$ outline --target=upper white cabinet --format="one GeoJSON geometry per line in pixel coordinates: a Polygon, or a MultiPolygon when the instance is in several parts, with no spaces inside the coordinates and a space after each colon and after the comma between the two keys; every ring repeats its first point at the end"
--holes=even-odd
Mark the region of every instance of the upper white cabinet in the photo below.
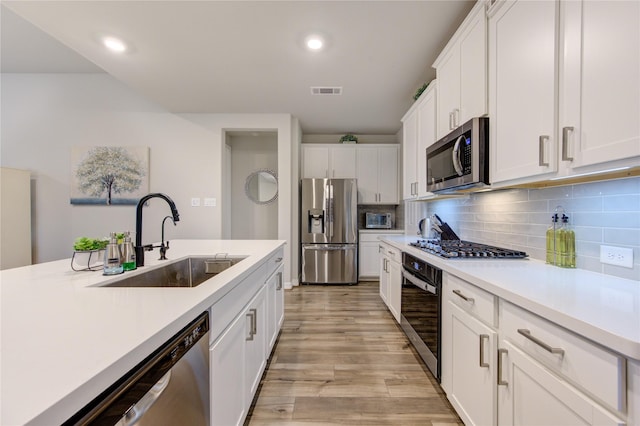
{"type": "Polygon", "coordinates": [[[372,145],[358,145],[356,166],[358,183],[358,204],[398,204],[399,200],[399,187],[398,183],[399,169],[399,145],[372,145]]]}
{"type": "Polygon", "coordinates": [[[465,20],[436,60],[432,67],[436,68],[438,84],[437,111],[437,139],[445,136],[451,131],[472,118],[485,115],[487,111],[487,33],[485,1],[478,1],[465,20]]]}
{"type": "MultiPolygon", "coordinates": [[[[560,80],[560,124],[561,160],[570,168],[577,168],[640,156],[640,1],[564,1],[559,4],[562,20],[562,42],[560,80]]],[[[638,165],[637,159],[629,165],[638,165]]]]}
{"type": "Polygon", "coordinates": [[[302,145],[303,167],[302,174],[304,178],[356,178],[356,145],[343,145],[334,144],[330,145],[316,145],[308,144],[302,145]]]}
{"type": "Polygon", "coordinates": [[[426,148],[436,141],[436,104],[437,94],[436,81],[433,81],[403,118],[403,199],[414,199],[427,196],[431,194],[426,190],[426,148]]]}
{"type": "Polygon", "coordinates": [[[635,165],[640,154],[640,127],[637,120],[640,115],[640,54],[640,3],[623,1],[602,2],[594,1],[538,2],[516,0],[496,3],[489,11],[489,99],[491,123],[491,183],[507,182],[518,183],[604,170],[615,167],[635,165]]]}

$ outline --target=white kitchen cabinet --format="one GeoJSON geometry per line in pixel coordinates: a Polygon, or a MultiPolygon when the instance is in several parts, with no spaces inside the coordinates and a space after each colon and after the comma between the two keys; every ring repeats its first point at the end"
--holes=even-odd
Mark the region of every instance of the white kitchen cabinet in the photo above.
{"type": "Polygon", "coordinates": [[[210,365],[211,371],[210,375],[211,421],[212,426],[242,425],[248,409],[245,396],[245,359],[246,349],[245,345],[246,325],[246,319],[242,315],[237,317],[229,327],[214,343],[210,349],[210,365]]]}
{"type": "Polygon", "coordinates": [[[561,164],[566,165],[569,170],[560,170],[569,175],[596,170],[585,166],[600,165],[599,170],[618,166],[637,165],[640,152],[640,2],[636,1],[561,1],[560,14],[562,18],[561,37],[560,87],[560,110],[559,133],[561,164]],[[624,163],[601,165],[616,160],[629,160],[624,163]]]}
{"type": "Polygon", "coordinates": [[[540,175],[557,171],[556,142],[554,122],[556,115],[555,90],[556,54],[556,29],[559,17],[558,3],[553,1],[530,1],[519,0],[495,4],[490,11],[489,26],[489,99],[491,121],[490,126],[490,178],[492,183],[528,176],[540,175]]]}
{"type": "Polygon", "coordinates": [[[463,124],[471,118],[485,115],[487,111],[487,66],[486,9],[485,2],[478,1],[432,66],[436,69],[438,84],[437,109],[437,139],[445,136],[452,130],[463,124]]]}
{"type": "Polygon", "coordinates": [[[262,374],[266,366],[267,354],[267,333],[268,327],[267,323],[266,302],[266,288],[264,285],[252,300],[244,312],[245,322],[245,395],[244,395],[246,407],[249,407],[258,388],[262,374]]]}
{"type": "Polygon", "coordinates": [[[359,280],[363,281],[372,280],[378,280],[380,277],[380,272],[379,253],[380,239],[387,237],[401,235],[402,231],[394,233],[383,232],[377,233],[359,231],[359,248],[358,252],[359,258],[359,263],[358,267],[359,275],[359,280]]]}
{"type": "Polygon", "coordinates": [[[266,327],[267,327],[267,354],[269,354],[275,345],[282,322],[284,318],[284,301],[283,278],[283,266],[281,265],[276,271],[271,274],[266,283],[267,291],[267,315],[268,315],[266,327]]]}
{"type": "Polygon", "coordinates": [[[517,0],[496,3],[489,11],[489,97],[491,124],[491,183],[520,183],[601,171],[617,167],[637,165],[640,154],[640,128],[637,123],[640,112],[640,81],[637,77],[640,73],[640,6],[638,2],[615,1],[611,2],[584,1],[536,2],[517,0]]]}
{"type": "Polygon", "coordinates": [[[380,295],[383,300],[398,323],[400,323],[401,305],[402,266],[401,265],[402,253],[396,248],[382,242],[379,246],[380,272],[380,295]]]}
{"type": "Polygon", "coordinates": [[[364,146],[360,145],[357,149],[356,167],[358,183],[358,204],[398,204],[399,200],[399,187],[398,183],[399,169],[399,149],[398,145],[374,145],[364,146]]]}
{"type": "Polygon", "coordinates": [[[498,417],[498,424],[567,425],[625,425],[624,421],[611,414],[585,395],[570,385],[567,381],[563,380],[508,341],[503,340],[499,343],[501,347],[498,353],[498,398],[499,402],[498,417]]]}
{"type": "Polygon", "coordinates": [[[31,251],[31,195],[30,172],[26,170],[22,170],[2,167],[0,171],[1,175],[0,180],[0,216],[2,233],[0,235],[0,270],[31,265],[32,260],[31,251]]]}
{"type": "Polygon", "coordinates": [[[452,275],[445,274],[442,293],[442,316],[441,383],[452,405],[466,424],[488,425],[496,423],[497,409],[496,368],[497,334],[495,327],[495,315],[496,309],[495,296],[452,275]]]}
{"type": "Polygon", "coordinates": [[[451,383],[448,395],[451,403],[466,424],[487,425],[496,424],[496,394],[495,379],[496,367],[495,363],[497,347],[497,333],[491,328],[474,318],[451,302],[448,302],[447,314],[451,315],[451,342],[449,363],[451,362],[451,383]]]}
{"type": "Polygon", "coordinates": [[[431,194],[426,189],[426,148],[436,141],[436,103],[437,93],[436,82],[434,79],[413,106],[402,119],[403,125],[403,196],[404,200],[425,197],[431,194]]]}
{"type": "Polygon", "coordinates": [[[307,144],[302,144],[302,151],[303,161],[302,174],[303,178],[356,178],[356,146],[351,144],[344,145],[340,144],[323,145],[307,144]]]}

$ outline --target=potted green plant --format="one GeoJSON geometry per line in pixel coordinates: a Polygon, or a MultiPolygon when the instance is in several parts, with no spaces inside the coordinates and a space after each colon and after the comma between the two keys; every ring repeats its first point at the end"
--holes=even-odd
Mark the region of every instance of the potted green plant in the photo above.
{"type": "Polygon", "coordinates": [[[90,271],[102,269],[104,260],[104,251],[109,241],[107,238],[97,238],[79,237],[74,241],[73,250],[74,250],[71,262],[71,266],[74,271],[90,271]]]}
{"type": "Polygon", "coordinates": [[[430,84],[431,82],[427,83],[425,83],[419,88],[418,88],[413,98],[415,102],[421,95],[427,88],[430,84]]]}
{"type": "Polygon", "coordinates": [[[345,143],[357,143],[358,139],[357,136],[354,135],[349,133],[342,136],[339,141],[344,144],[345,143]]]}

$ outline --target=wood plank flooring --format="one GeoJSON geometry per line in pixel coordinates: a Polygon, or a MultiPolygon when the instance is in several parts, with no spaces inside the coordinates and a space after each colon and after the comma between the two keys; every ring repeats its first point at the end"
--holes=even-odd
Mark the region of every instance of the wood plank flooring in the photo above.
{"type": "Polygon", "coordinates": [[[355,286],[301,286],[285,292],[285,321],[275,349],[245,424],[249,426],[274,425],[431,425],[462,425],[438,384],[428,371],[380,298],[378,282],[363,282],[355,286]]]}

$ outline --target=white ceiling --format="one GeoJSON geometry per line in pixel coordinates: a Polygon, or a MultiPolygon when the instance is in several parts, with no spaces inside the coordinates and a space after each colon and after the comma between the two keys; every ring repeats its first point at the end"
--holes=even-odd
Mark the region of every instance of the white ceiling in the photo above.
{"type": "Polygon", "coordinates": [[[1,72],[107,72],[149,99],[176,113],[290,113],[299,118],[304,134],[334,133],[395,134],[400,128],[400,119],[410,106],[416,89],[436,76],[431,64],[473,5],[475,1],[450,0],[432,1],[23,1],[2,1],[1,72]],[[133,46],[133,51],[119,55],[106,51],[98,41],[106,34],[121,37],[133,46]],[[303,46],[304,37],[313,32],[324,34],[329,46],[322,52],[308,52],[303,46]],[[340,86],[344,90],[341,96],[312,96],[310,86],[340,86]]]}

